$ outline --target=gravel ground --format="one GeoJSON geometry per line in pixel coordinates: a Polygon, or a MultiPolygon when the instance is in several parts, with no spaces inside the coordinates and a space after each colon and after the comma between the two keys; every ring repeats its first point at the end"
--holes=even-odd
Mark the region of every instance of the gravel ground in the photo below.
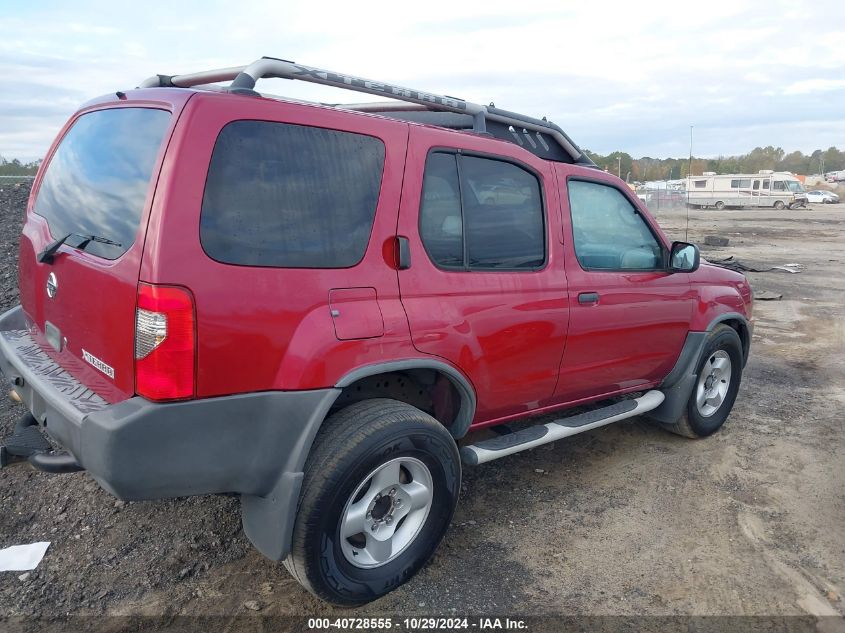
{"type": "MultiPolygon", "coordinates": [[[[222,496],[124,504],[112,498],[83,473],[49,476],[22,465],[0,470],[0,547],[42,540],[53,542],[38,570],[28,574],[0,572],[0,615],[127,614],[163,615],[314,614],[602,614],[843,615],[845,581],[845,435],[840,417],[845,398],[845,275],[845,204],[794,212],[754,211],[694,212],[689,238],[700,243],[708,233],[728,236],[732,244],[706,253],[712,257],[734,255],[760,264],[802,263],[805,272],[750,274],[754,287],[784,294],[780,302],[758,302],[753,350],[733,415],[722,431],[707,440],[689,441],[663,432],[640,420],[615,425],[465,471],[461,500],[453,525],[433,560],[416,578],[392,594],[357,611],[334,610],[310,597],[282,569],[254,552],[241,531],[237,498],[222,496]]],[[[29,188],[5,186],[0,194],[0,309],[17,303],[17,237],[29,188]]],[[[0,432],[7,434],[24,410],[0,397],[0,432]]],[[[685,212],[661,212],[657,215],[670,234],[683,238],[685,212]]]]}

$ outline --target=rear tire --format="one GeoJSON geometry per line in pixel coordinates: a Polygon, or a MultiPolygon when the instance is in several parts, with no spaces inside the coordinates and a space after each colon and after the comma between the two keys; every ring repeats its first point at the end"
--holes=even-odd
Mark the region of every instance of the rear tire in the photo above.
{"type": "Polygon", "coordinates": [[[319,431],[306,464],[298,511],[294,526],[291,552],[284,564],[296,580],[317,597],[338,606],[355,606],[375,600],[409,580],[430,558],[450,524],[460,491],[461,467],[456,443],[447,430],[431,416],[410,405],[390,399],[372,399],[353,404],[329,417],[319,431]]]}
{"type": "Polygon", "coordinates": [[[717,201],[714,206],[715,206],[716,210],[722,211],[725,207],[725,205],[723,201],[717,201]]]}
{"type": "Polygon", "coordinates": [[[697,379],[683,414],[674,424],[662,424],[666,430],[690,438],[699,438],[708,436],[716,432],[728,418],[736,398],[740,384],[743,365],[743,350],[740,338],[736,331],[728,325],[719,325],[710,333],[697,369],[697,379]]]}

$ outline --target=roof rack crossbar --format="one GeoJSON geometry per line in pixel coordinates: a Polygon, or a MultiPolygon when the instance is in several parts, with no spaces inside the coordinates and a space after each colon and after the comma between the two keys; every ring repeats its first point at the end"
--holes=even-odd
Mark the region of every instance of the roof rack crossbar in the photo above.
{"type": "Polygon", "coordinates": [[[233,67],[172,76],[164,75],[153,76],[141,83],[140,88],[168,86],[187,87],[232,80],[228,90],[237,93],[253,94],[257,81],[263,78],[280,78],[303,81],[386,97],[423,107],[429,110],[470,115],[473,120],[473,130],[477,132],[488,132],[488,122],[512,127],[515,136],[523,131],[546,134],[561,147],[571,162],[592,166],[596,166],[563,131],[560,127],[544,119],[538,119],[490,106],[485,106],[445,95],[441,95],[321,69],[276,58],[264,57],[247,66],[233,67]]]}

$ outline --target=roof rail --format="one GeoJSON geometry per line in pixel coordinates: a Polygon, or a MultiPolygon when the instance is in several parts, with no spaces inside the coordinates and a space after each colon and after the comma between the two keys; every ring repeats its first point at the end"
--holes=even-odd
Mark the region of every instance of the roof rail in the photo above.
{"type": "Polygon", "coordinates": [[[156,75],[142,82],[138,88],[163,87],[189,87],[231,80],[229,91],[244,94],[257,94],[253,90],[258,80],[264,78],[282,78],[310,82],[370,94],[390,97],[402,103],[366,104],[339,107],[374,112],[388,116],[456,129],[472,130],[514,142],[542,158],[594,167],[594,163],[568,136],[559,126],[544,119],[538,119],[496,108],[493,104],[486,106],[449,96],[435,94],[303,65],[291,61],[263,56],[248,66],[233,67],[172,76],[156,75]],[[409,109],[406,103],[417,106],[409,109]]]}

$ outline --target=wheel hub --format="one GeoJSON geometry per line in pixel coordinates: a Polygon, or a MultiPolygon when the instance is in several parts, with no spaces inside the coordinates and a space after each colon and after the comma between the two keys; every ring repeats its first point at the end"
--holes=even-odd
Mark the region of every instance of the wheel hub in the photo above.
{"type": "Polygon", "coordinates": [[[389,523],[397,508],[397,500],[400,507],[401,505],[401,499],[396,499],[396,488],[391,488],[378,493],[370,504],[368,510],[368,517],[377,522],[381,521],[389,523]]]}
{"type": "Polygon", "coordinates": [[[423,462],[415,458],[401,457],[384,463],[369,474],[356,488],[348,500],[341,517],[339,528],[339,544],[344,557],[356,567],[371,568],[383,565],[400,555],[416,538],[424,525],[433,501],[434,487],[431,473],[423,462]]]}
{"type": "Polygon", "coordinates": [[[700,414],[704,417],[709,417],[716,413],[721,407],[726,398],[732,377],[732,367],[730,356],[723,350],[715,350],[708,358],[701,372],[696,389],[696,406],[700,414]]]}

